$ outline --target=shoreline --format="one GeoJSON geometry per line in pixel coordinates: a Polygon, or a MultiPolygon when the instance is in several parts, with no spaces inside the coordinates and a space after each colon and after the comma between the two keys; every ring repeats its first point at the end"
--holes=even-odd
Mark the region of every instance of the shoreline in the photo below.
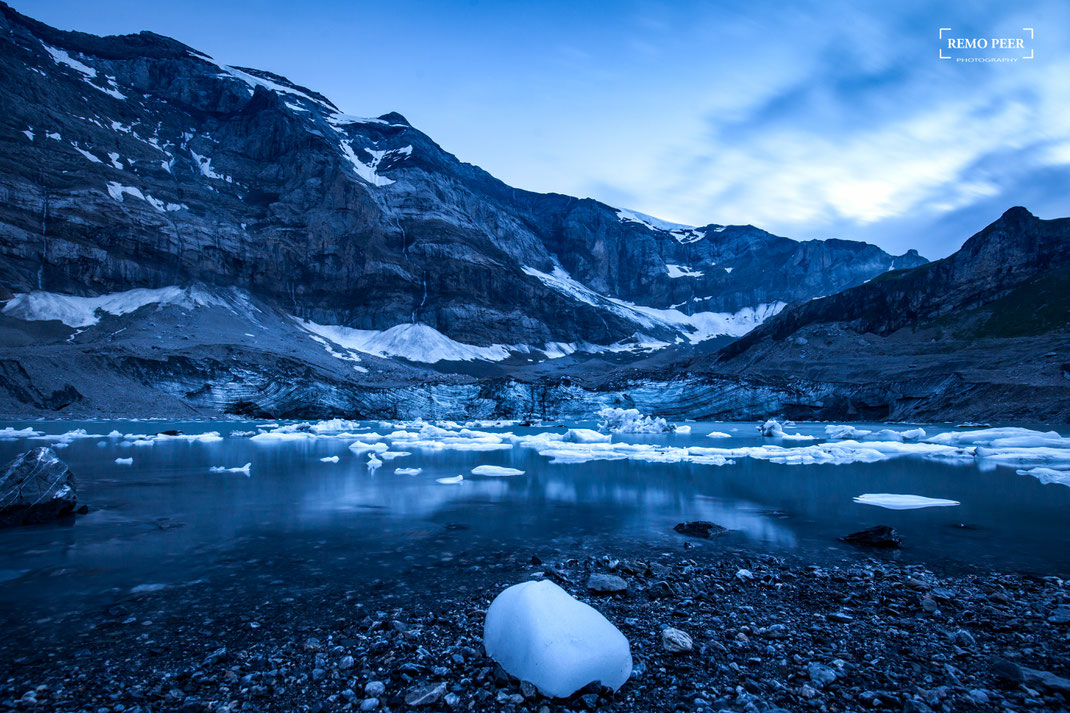
{"type": "Polygon", "coordinates": [[[581,710],[645,711],[908,710],[1059,710],[1069,700],[1067,655],[1070,651],[1070,581],[1004,572],[939,574],[924,566],[869,558],[827,566],[807,564],[803,558],[695,547],[683,536],[675,549],[622,557],[570,545],[549,554],[548,547],[460,555],[443,562],[439,579],[422,563],[392,578],[364,581],[354,572],[321,573],[314,578],[268,579],[250,562],[248,576],[131,592],[73,622],[60,619],[26,627],[6,639],[0,705],[15,709],[111,711],[366,710],[548,711],[581,710]],[[630,640],[636,673],[616,694],[590,689],[566,700],[546,699],[497,670],[481,649],[483,613],[497,592],[541,574],[600,611],[630,640]],[[661,647],[660,630],[668,626],[686,631],[694,641],[692,652],[671,655],[661,647]],[[592,573],[616,574],[628,584],[624,594],[595,595],[585,585],[592,573]],[[405,703],[420,688],[432,700],[424,707],[405,703]]]}

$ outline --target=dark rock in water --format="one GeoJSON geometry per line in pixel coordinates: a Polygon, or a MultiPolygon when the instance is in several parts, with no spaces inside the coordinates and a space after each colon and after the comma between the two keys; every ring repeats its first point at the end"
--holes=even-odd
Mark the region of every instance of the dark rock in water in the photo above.
{"type": "Polygon", "coordinates": [[[182,431],[175,429],[171,429],[167,430],[161,431],[160,430],[159,435],[172,436],[177,436],[182,435],[182,431]]]}
{"type": "Polygon", "coordinates": [[[888,526],[880,525],[847,535],[841,538],[842,541],[857,545],[882,548],[901,548],[901,539],[896,531],[888,526]]]}
{"type": "Polygon", "coordinates": [[[0,527],[4,527],[47,522],[73,512],[77,504],[75,480],[68,467],[50,447],[39,447],[18,456],[6,465],[0,478],[0,527]]]}
{"type": "Polygon", "coordinates": [[[727,531],[727,528],[718,525],[707,521],[694,521],[676,524],[673,529],[678,533],[688,536],[709,539],[711,536],[720,534],[727,531]]]}

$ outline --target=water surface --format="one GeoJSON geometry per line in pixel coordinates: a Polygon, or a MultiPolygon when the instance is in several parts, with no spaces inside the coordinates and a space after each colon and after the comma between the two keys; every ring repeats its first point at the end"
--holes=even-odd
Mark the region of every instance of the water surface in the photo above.
{"type": "MultiPolygon", "coordinates": [[[[0,605],[15,618],[91,606],[116,593],[221,577],[269,579],[281,588],[307,577],[392,581],[419,566],[434,577],[432,564],[471,552],[535,553],[554,543],[574,543],[609,554],[680,549],[684,540],[671,529],[682,520],[711,520],[734,531],[691,551],[709,555],[732,548],[798,556],[819,563],[869,555],[837,542],[839,536],[877,524],[893,525],[904,538],[905,548],[891,556],[936,567],[976,567],[1070,575],[1070,488],[1017,474],[1013,468],[905,457],[846,465],[782,465],[747,458],[722,466],[624,461],[554,464],[528,447],[486,452],[415,450],[370,472],[366,455],[349,451],[350,437],[264,443],[227,434],[255,430],[256,422],[88,422],[3,423],[58,434],[82,427],[92,434],[220,431],[225,438],[216,442],[158,441],[149,446],[122,445],[118,438],[78,438],[57,451],[77,476],[79,500],[92,512],[70,523],[0,530],[0,605]],[[959,506],[893,511],[854,502],[863,493],[900,493],[960,501],[959,506]],[[470,470],[487,463],[526,471],[515,477],[478,477],[470,470]],[[212,466],[239,467],[251,462],[250,474],[210,472],[212,466]],[[465,474],[461,485],[441,485],[436,479],[465,474]],[[395,475],[394,468],[422,468],[420,475],[395,475]],[[115,458],[133,457],[133,465],[116,465],[115,458]],[[326,456],[339,456],[339,463],[320,462],[326,456]]],[[[689,434],[615,436],[631,442],[728,447],[767,444],[748,423],[701,423],[689,434]],[[732,439],[707,439],[712,430],[728,432],[732,439]]],[[[0,442],[3,462],[42,441],[22,439],[0,442]]],[[[790,430],[824,437],[823,424],[802,424],[790,430]]],[[[522,434],[553,430],[513,426],[484,429],[522,434]]],[[[383,433],[390,431],[376,422],[367,425],[383,433]]],[[[926,427],[930,434],[952,428],[926,427]]]]}

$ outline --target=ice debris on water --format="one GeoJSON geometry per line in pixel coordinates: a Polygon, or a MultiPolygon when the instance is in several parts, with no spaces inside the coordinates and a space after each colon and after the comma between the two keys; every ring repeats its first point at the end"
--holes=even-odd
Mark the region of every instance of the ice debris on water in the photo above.
{"type": "Polygon", "coordinates": [[[436,479],[436,483],[446,485],[450,485],[461,484],[464,479],[463,475],[458,475],[451,477],[445,477],[436,479]]]}
{"type": "Polygon", "coordinates": [[[335,455],[336,456],[331,456],[323,457],[319,459],[321,462],[330,463],[339,463],[339,456],[335,455]]]}
{"type": "Polygon", "coordinates": [[[960,501],[925,497],[917,495],[905,494],[874,493],[861,495],[854,498],[854,503],[865,504],[896,510],[918,509],[932,507],[960,506],[960,501]]]}
{"type": "Polygon", "coordinates": [[[133,462],[133,457],[128,457],[124,458],[120,457],[115,459],[114,462],[119,465],[131,465],[133,462]]]}
{"type": "Polygon", "coordinates": [[[251,463],[247,463],[242,466],[238,467],[214,466],[210,467],[210,472],[217,473],[242,473],[249,476],[251,469],[251,463]]]}
{"type": "Polygon", "coordinates": [[[634,434],[649,433],[661,433],[673,431],[673,427],[663,418],[646,416],[636,409],[624,409],[612,407],[607,407],[599,410],[597,415],[601,418],[600,427],[605,430],[615,433],[630,433],[634,434]]]}
{"type": "Polygon", "coordinates": [[[512,468],[489,465],[481,465],[472,469],[472,474],[493,477],[503,477],[523,475],[524,471],[512,468]]]}

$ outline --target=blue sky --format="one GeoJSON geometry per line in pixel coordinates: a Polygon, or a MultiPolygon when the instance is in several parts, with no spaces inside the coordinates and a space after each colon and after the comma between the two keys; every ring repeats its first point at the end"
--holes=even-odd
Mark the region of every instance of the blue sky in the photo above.
{"type": "MultiPolygon", "coordinates": [[[[216,1],[148,2],[141,0],[14,0],[16,9],[60,28],[110,35],[147,29],[174,37],[225,63],[269,69],[323,93],[347,113],[371,116],[397,110],[448,150],[517,187],[585,196],[685,224],[750,223],[795,239],[838,237],[868,240],[896,253],[914,246],[930,259],[946,255],[1011,205],[1024,205],[1045,219],[1070,215],[1070,40],[1070,4],[1063,2],[767,2],[756,0],[717,2],[510,2],[216,1]],[[939,59],[941,26],[963,37],[1027,36],[1022,27],[1034,27],[1034,59],[1007,63],[967,63],[939,59]]],[[[1013,52],[959,52],[957,56],[1015,56],[1013,52]]]]}

